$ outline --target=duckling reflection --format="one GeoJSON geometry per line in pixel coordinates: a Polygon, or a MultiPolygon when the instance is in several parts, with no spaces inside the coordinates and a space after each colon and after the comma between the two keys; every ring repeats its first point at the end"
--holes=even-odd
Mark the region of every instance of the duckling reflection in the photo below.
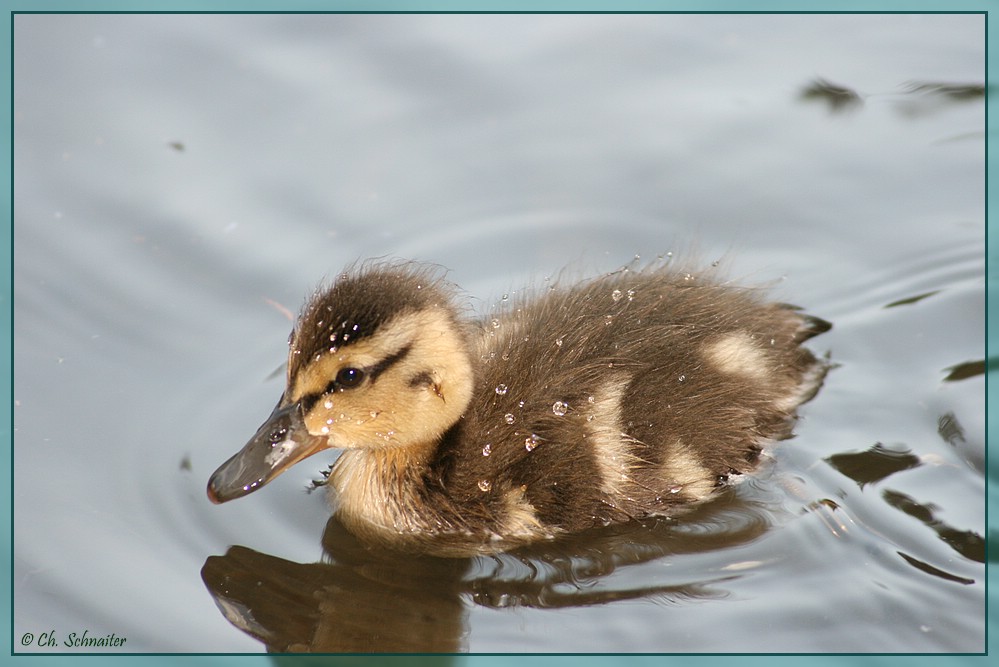
{"type": "Polygon", "coordinates": [[[683,524],[660,518],[585,531],[500,554],[465,559],[407,555],[375,548],[353,536],[335,516],[328,521],[323,537],[324,563],[300,564],[235,545],[223,556],[208,557],[201,576],[222,614],[237,628],[262,642],[269,652],[457,653],[468,650],[469,631],[466,617],[469,604],[491,607],[571,608],[609,604],[626,600],[645,600],[673,604],[726,597],[726,584],[748,572],[706,568],[661,570],[657,577],[636,576],[641,585],[629,586],[609,575],[665,557],[716,552],[752,542],[765,533],[773,521],[772,508],[742,500],[734,490],[728,490],[684,519],[683,524]]]}
{"type": "Polygon", "coordinates": [[[464,608],[459,589],[466,562],[457,559],[407,558],[386,558],[370,553],[331,518],[329,531],[338,534],[337,563],[300,564],[238,546],[231,547],[224,556],[210,556],[202,568],[202,578],[223,615],[238,629],[262,642],[270,653],[462,653],[464,608]]]}
{"type": "Polygon", "coordinates": [[[673,516],[710,498],[732,478],[755,468],[764,443],[789,436],[797,407],[816,393],[827,367],[799,344],[830,326],[789,306],[765,301],[759,290],[734,286],[706,273],[698,274],[664,265],[620,271],[570,287],[555,286],[533,299],[515,299],[482,322],[465,318],[458,294],[435,267],[409,263],[372,263],[347,272],[309,299],[291,334],[285,391],[274,411],[243,450],[221,466],[209,481],[208,496],[218,503],[249,494],[298,461],[324,448],[342,449],[328,480],[338,519],[364,541],[395,549],[449,556],[493,553],[589,528],[657,516],[673,516]]]}

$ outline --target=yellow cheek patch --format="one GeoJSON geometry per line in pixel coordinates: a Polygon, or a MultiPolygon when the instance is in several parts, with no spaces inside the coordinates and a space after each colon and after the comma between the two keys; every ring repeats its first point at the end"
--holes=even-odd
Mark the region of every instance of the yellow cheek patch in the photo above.
{"type": "Polygon", "coordinates": [[[448,312],[439,308],[401,314],[386,323],[375,332],[332,351],[322,353],[310,363],[301,366],[289,383],[288,401],[302,403],[306,410],[306,424],[311,434],[328,436],[331,447],[340,448],[391,446],[416,446],[420,449],[433,443],[458,419],[470,400],[474,382],[466,339],[448,312]],[[356,368],[368,374],[357,386],[338,388],[333,384],[339,372],[347,368],[356,368]]]}

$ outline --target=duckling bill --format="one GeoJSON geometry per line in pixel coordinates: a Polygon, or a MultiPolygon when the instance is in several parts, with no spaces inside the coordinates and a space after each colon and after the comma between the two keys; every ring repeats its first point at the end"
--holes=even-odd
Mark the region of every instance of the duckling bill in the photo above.
{"type": "Polygon", "coordinates": [[[217,504],[251,493],[300,460],[327,448],[342,450],[329,475],[328,486],[340,521],[359,537],[381,545],[445,555],[495,552],[567,532],[655,515],[673,515],[708,498],[732,477],[754,469],[764,443],[789,437],[797,407],[816,393],[828,367],[800,344],[831,326],[786,304],[768,302],[760,291],[662,266],[636,271],[624,270],[569,287],[556,286],[532,299],[509,300],[502,311],[479,321],[468,317],[460,295],[436,268],[412,263],[373,263],[348,272],[309,298],[290,336],[286,388],[273,412],[241,451],[224,463],[209,480],[208,497],[217,504]]]}

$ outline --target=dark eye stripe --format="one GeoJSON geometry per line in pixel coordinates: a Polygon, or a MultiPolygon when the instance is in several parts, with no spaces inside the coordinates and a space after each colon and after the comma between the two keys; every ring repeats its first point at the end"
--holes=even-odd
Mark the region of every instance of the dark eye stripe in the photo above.
{"type": "MultiPolygon", "coordinates": [[[[366,369],[355,369],[364,376],[368,377],[373,382],[386,370],[406,357],[411,350],[411,346],[407,346],[366,369]]],[[[305,395],[299,400],[304,410],[308,412],[322,396],[343,389],[350,389],[357,385],[349,386],[338,381],[343,371],[348,369],[341,369],[336,379],[332,381],[320,392],[305,395]]]]}
{"type": "Polygon", "coordinates": [[[308,413],[323,394],[324,393],[315,393],[304,395],[299,402],[302,407],[304,413],[308,413]]]}
{"type": "Polygon", "coordinates": [[[376,380],[380,374],[392,366],[400,362],[409,354],[411,347],[407,345],[395,353],[387,357],[381,361],[366,369],[367,374],[370,378],[372,382],[376,380]]]}

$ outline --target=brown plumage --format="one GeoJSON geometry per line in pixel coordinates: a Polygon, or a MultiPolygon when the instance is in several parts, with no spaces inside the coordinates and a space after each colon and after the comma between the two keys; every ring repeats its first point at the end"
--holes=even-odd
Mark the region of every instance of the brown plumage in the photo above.
{"type": "Polygon", "coordinates": [[[342,522],[361,537],[389,546],[453,555],[502,550],[564,532],[653,515],[670,515],[705,499],[732,476],[754,469],[763,443],[789,436],[797,406],[816,393],[827,366],[799,344],[830,326],[785,304],[768,303],[758,289],[727,285],[712,276],[662,266],[616,272],[569,287],[555,286],[531,298],[510,299],[480,322],[467,318],[459,294],[434,267],[409,263],[368,264],[342,275],[331,287],[318,290],[303,310],[290,339],[287,387],[275,411],[245,448],[217,471],[209,484],[209,496],[217,503],[249,493],[298,460],[327,447],[344,450],[330,474],[329,485],[342,522]]]}

